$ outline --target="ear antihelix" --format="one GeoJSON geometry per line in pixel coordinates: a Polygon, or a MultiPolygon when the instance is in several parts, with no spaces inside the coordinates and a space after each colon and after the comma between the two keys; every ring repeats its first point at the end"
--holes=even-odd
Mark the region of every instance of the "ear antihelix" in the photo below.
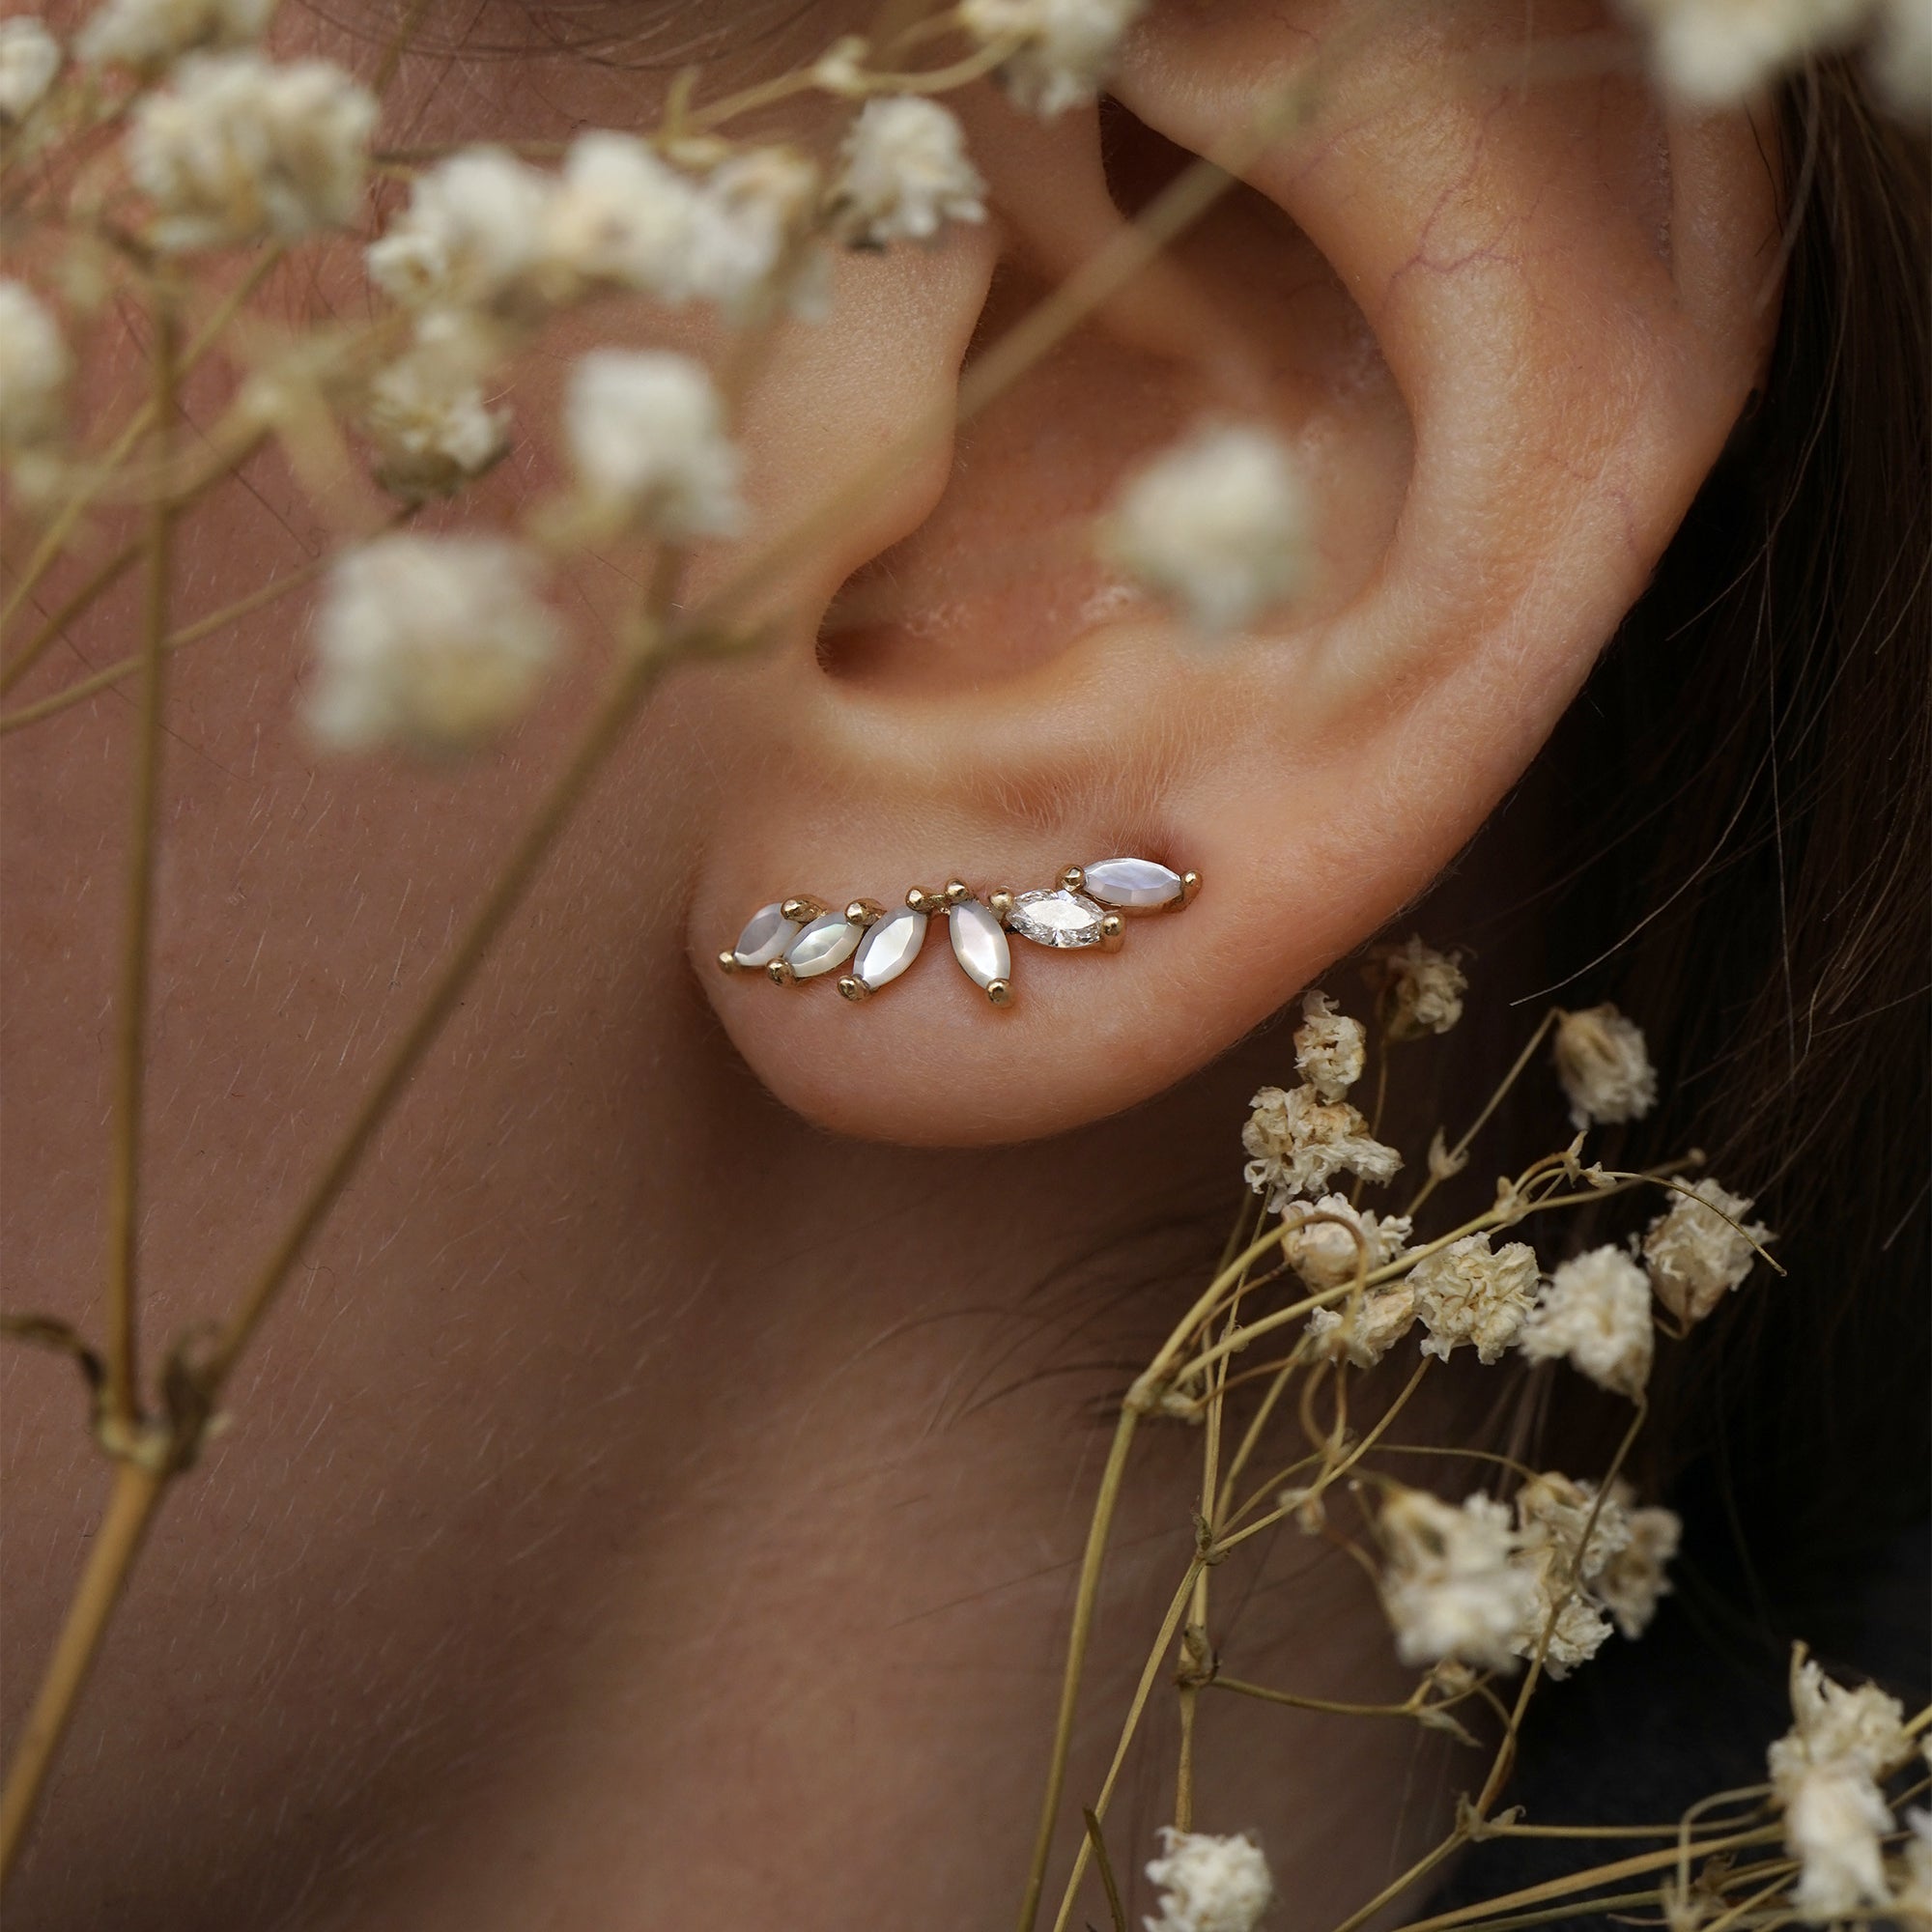
{"type": "Polygon", "coordinates": [[[1051,886],[1018,892],[1003,886],[978,893],[956,877],[937,892],[912,886],[895,911],[862,896],[836,913],[807,894],[769,903],[753,914],[733,946],[717,954],[721,971],[734,975],[760,971],[779,986],[798,987],[850,963],[835,983],[847,1002],[862,1004],[908,972],[921,954],[932,918],[946,918],[955,959],[967,978],[996,1009],[1009,1008],[1013,1000],[1011,934],[1050,952],[1094,949],[1112,954],[1123,947],[1129,918],[1183,911],[1200,892],[1201,875],[1141,857],[1115,857],[1065,868],[1051,886]]]}

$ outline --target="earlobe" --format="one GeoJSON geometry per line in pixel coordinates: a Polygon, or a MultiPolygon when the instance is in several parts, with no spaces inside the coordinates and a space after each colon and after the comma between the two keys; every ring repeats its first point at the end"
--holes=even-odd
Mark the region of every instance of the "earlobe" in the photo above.
{"type": "MultiPolygon", "coordinates": [[[[702,704],[734,779],[697,874],[690,946],[733,1041],[780,1098],[828,1127],[916,1143],[1019,1140],[1090,1121],[1154,1093],[1223,1050],[1421,891],[1520,774],[1648,578],[1762,371],[1772,322],[1763,296],[1776,235],[1775,187],[1751,129],[1729,122],[1668,128],[1627,73],[1578,78],[1556,44],[1549,79],[1524,87],[1520,9],[1454,9],[1453,26],[1371,42],[1326,81],[1320,124],[1255,168],[1241,193],[1267,205],[1203,228],[1167,267],[1236,331],[1238,354],[1190,358],[1163,329],[1186,305],[1158,280],[1082,336],[1078,365],[1049,365],[972,432],[923,526],[868,575],[900,600],[859,655],[821,651],[808,631],[702,704]],[[1323,583],[1264,633],[1207,646],[1145,604],[1122,605],[1077,543],[1038,544],[1043,525],[1073,535],[1138,453],[1213,407],[1253,412],[1257,398],[1215,396],[1212,367],[1267,370],[1264,406],[1312,473],[1323,583]],[[876,999],[839,1000],[837,971],[783,989],[715,965],[757,908],[791,896],[894,905],[952,876],[981,904],[998,888],[1050,888],[1066,864],[1142,856],[1207,880],[1186,918],[1128,922],[1120,957],[1083,947],[1047,958],[1022,938],[1007,1008],[925,955],[876,999]],[[978,587],[1006,566],[1025,586],[1026,649],[1000,636],[1001,598],[978,587]]],[[[1275,10],[1239,2],[1205,14],[1157,9],[1118,89],[1139,120],[1180,147],[1207,153],[1309,44],[1275,10]]],[[[1106,220],[1104,181],[1050,180],[1030,207],[1026,172],[991,164],[1011,276],[1026,277],[1106,220]]],[[[1092,126],[1065,140],[1067,162],[1100,173],[1092,126]]]]}

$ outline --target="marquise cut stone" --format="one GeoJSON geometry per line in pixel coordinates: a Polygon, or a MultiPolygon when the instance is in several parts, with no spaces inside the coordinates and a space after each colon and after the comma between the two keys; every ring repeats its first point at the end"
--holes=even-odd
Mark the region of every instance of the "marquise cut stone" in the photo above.
{"type": "Polygon", "coordinates": [[[733,950],[738,965],[748,968],[767,966],[781,955],[800,930],[798,923],[784,919],[781,902],[775,902],[760,909],[744,927],[733,950]]]}
{"type": "Polygon", "coordinates": [[[1054,948],[1076,948],[1097,945],[1102,937],[1103,908],[1085,895],[1058,889],[1025,893],[1016,897],[1008,921],[1009,928],[1042,946],[1054,948]]]}
{"type": "Polygon", "coordinates": [[[791,943],[784,956],[797,978],[804,979],[819,976],[844,963],[860,944],[864,929],[848,922],[840,914],[826,914],[808,924],[791,943]]]}
{"type": "Polygon", "coordinates": [[[873,991],[903,974],[919,955],[927,929],[927,915],[903,907],[875,922],[867,931],[858,949],[853,967],[853,975],[873,991]]]}
{"type": "Polygon", "coordinates": [[[1010,972],[1010,949],[1005,932],[991,910],[979,900],[968,900],[952,907],[949,920],[952,946],[960,966],[974,982],[984,989],[995,981],[1009,979],[1010,972]]]}
{"type": "Polygon", "coordinates": [[[1083,867],[1085,890],[1104,906],[1133,912],[1156,910],[1180,898],[1183,882],[1176,871],[1155,862],[1135,858],[1113,858],[1083,867]]]}

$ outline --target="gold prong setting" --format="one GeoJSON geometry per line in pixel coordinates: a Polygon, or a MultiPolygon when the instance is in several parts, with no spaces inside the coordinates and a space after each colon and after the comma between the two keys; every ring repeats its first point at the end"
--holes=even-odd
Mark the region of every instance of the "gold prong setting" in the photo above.
{"type": "Polygon", "coordinates": [[[821,977],[832,979],[845,1002],[862,1006],[908,970],[920,955],[932,919],[945,917],[957,964],[994,1009],[1007,1009],[1014,1003],[1011,935],[1050,951],[1092,950],[1111,954],[1122,951],[1131,918],[1184,911],[1200,892],[1201,875],[1144,859],[1121,857],[1065,867],[1051,887],[1020,893],[1003,885],[979,894],[956,876],[935,891],[914,885],[894,909],[871,897],[853,897],[839,910],[814,895],[800,894],[767,904],[752,917],[736,944],[716,955],[721,971],[737,977],[761,970],[777,985],[799,988],[821,977]]]}

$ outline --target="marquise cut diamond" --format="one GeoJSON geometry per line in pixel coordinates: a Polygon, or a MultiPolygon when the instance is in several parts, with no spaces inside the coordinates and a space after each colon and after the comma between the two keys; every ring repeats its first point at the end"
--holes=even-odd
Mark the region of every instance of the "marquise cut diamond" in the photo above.
{"type": "Polygon", "coordinates": [[[1016,896],[1007,922],[1009,929],[1042,946],[1053,948],[1075,948],[1098,945],[1102,938],[1103,908],[1084,895],[1062,889],[1025,893],[1016,896]]]}

